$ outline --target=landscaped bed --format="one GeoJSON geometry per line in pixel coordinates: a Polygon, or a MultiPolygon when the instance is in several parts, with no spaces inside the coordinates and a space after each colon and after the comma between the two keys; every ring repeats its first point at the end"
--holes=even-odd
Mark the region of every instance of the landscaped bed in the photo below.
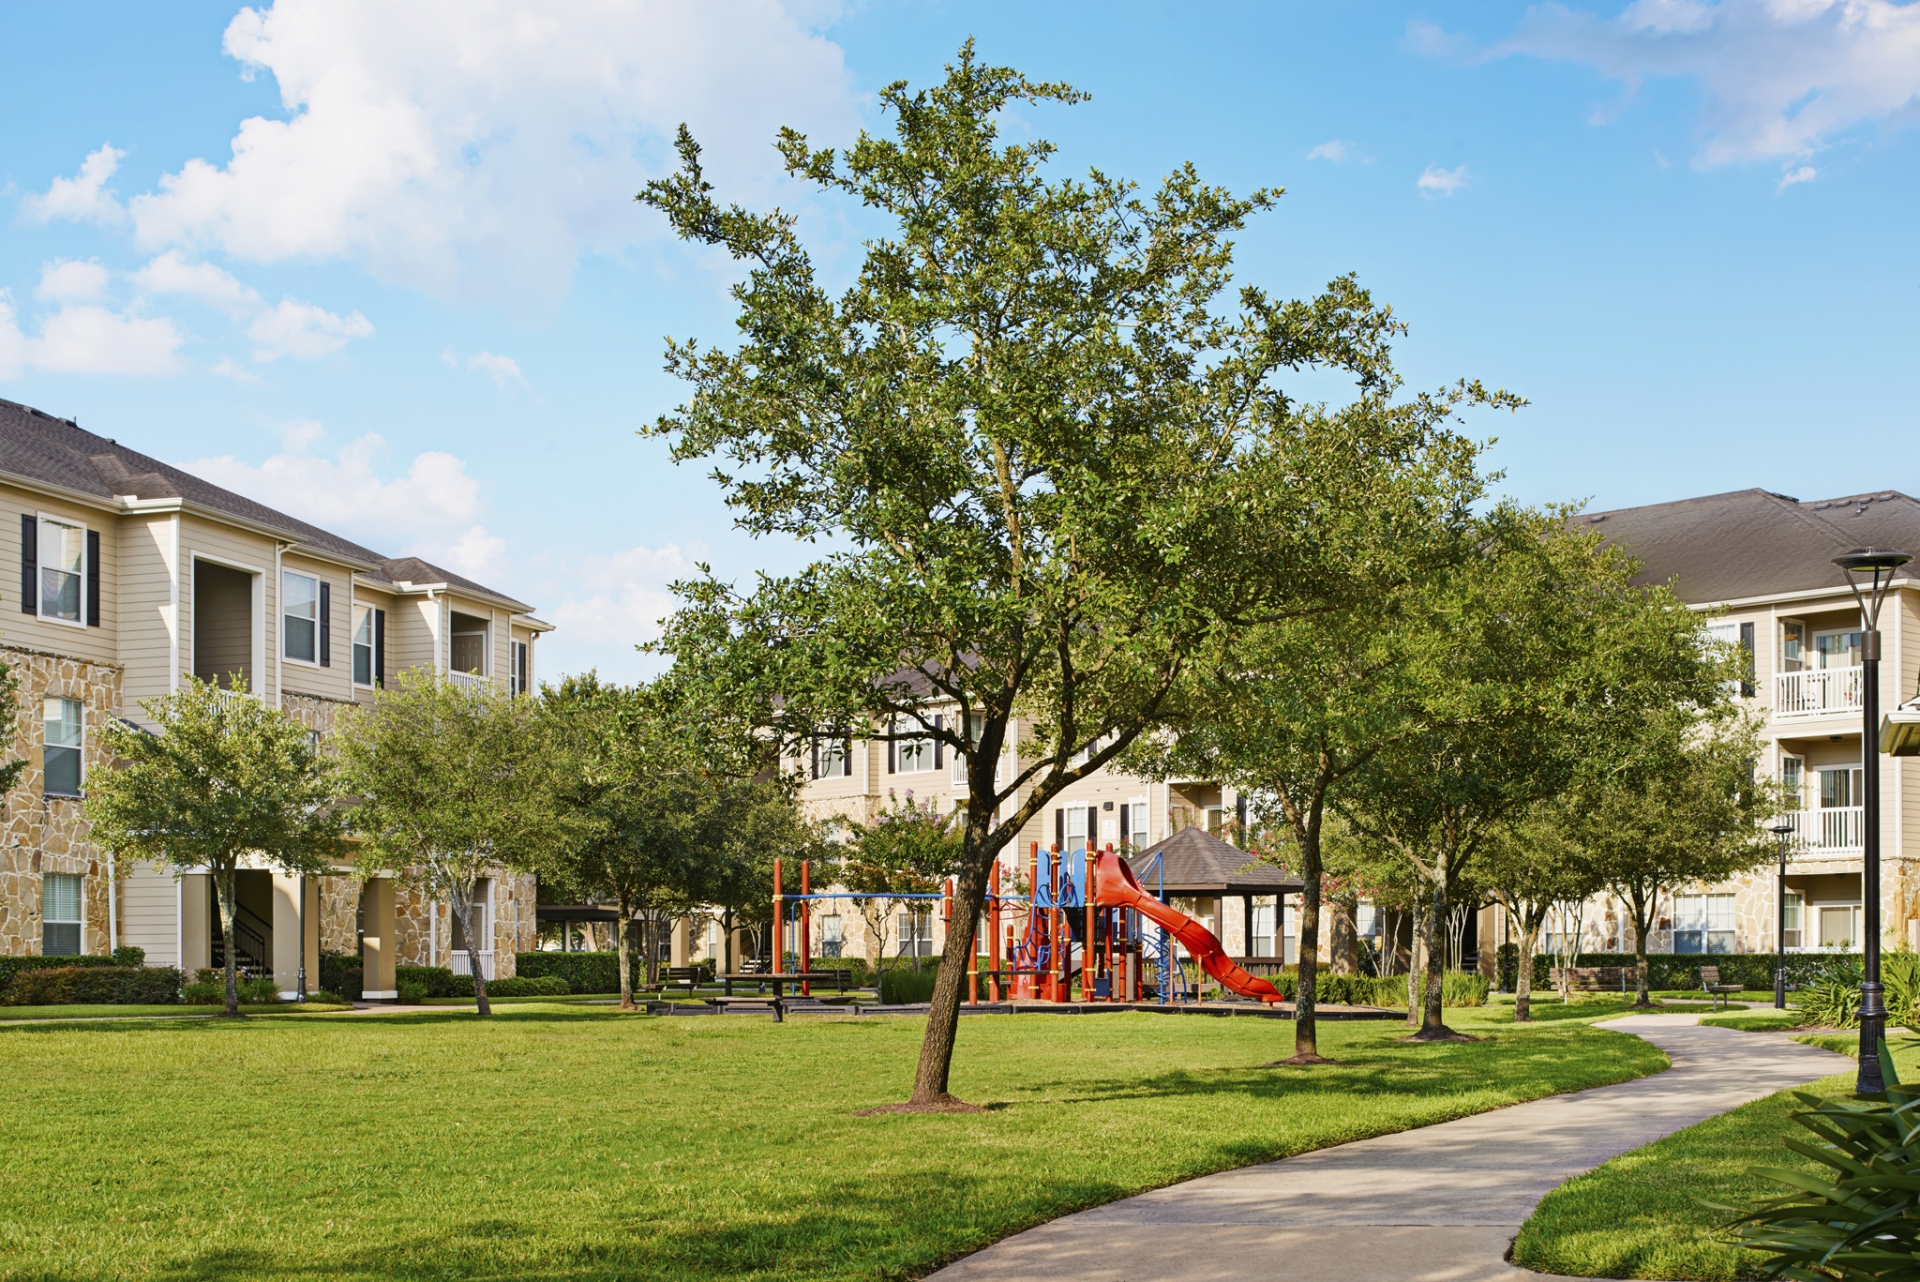
{"type": "MultiPolygon", "coordinates": [[[[1514,1262],[1539,1271],[1585,1277],[1712,1280],[1758,1278],[1760,1255],[1725,1243],[1720,1230],[1732,1216],[1700,1204],[1699,1198],[1740,1208],[1785,1189],[1749,1173],[1757,1165],[1819,1169],[1782,1146],[1785,1136],[1807,1134],[1789,1121],[1789,1113],[1802,1107],[1791,1092],[1781,1092],[1695,1125],[1623,1155],[1566,1184],[1544,1198],[1515,1241],[1514,1262]]],[[[1825,1098],[1851,1095],[1855,1078],[1850,1071],[1802,1088],[1825,1098]]],[[[1904,1079],[1920,1073],[1920,1042],[1895,1046],[1895,1066],[1904,1079]]],[[[1857,1046],[1857,1034],[1799,1039],[1844,1052],[1857,1046]]]]}
{"type": "Polygon", "coordinates": [[[1645,1041],[1572,1022],[1515,1029],[1472,1009],[1449,1018],[1484,1041],[1408,1045],[1402,1023],[1323,1024],[1320,1046],[1342,1064],[1312,1069],[1259,1067],[1292,1051],[1293,1025],[1271,1020],[1164,1019],[1151,1015],[973,1017],[962,1021],[954,1088],[990,1111],[973,1115],[855,1116],[906,1096],[924,1023],[920,1018],[652,1019],[554,1003],[515,1003],[484,1023],[460,1011],[392,1015],[43,1025],[0,1030],[0,1063],[13,1086],[9,1178],[0,1189],[0,1277],[805,1278],[910,1277],[1035,1222],[1178,1179],[1656,1071],[1665,1058],[1645,1041]]]}

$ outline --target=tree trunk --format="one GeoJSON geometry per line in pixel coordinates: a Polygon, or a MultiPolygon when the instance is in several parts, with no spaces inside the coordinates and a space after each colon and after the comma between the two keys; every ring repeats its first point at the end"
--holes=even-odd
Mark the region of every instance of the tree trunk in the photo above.
{"type": "Polygon", "coordinates": [[[1424,972],[1425,915],[1416,899],[1410,911],[1411,918],[1407,978],[1407,1023],[1417,1029],[1421,1024],[1423,1008],[1422,987],[1424,972]]]}
{"type": "MultiPolygon", "coordinates": [[[[1632,898],[1636,941],[1635,946],[1636,972],[1636,1007],[1651,1007],[1648,965],[1647,935],[1650,924],[1651,905],[1648,897],[1643,896],[1637,888],[1632,898]]],[[[1650,899],[1657,900],[1657,885],[1650,899]]]]}
{"type": "Polygon", "coordinates": [[[479,955],[480,951],[472,926],[472,914],[471,887],[459,888],[454,906],[459,915],[461,927],[466,940],[470,969],[476,996],[477,1014],[481,1017],[490,1016],[490,1005],[486,989],[485,979],[479,955]]]}
{"type": "Polygon", "coordinates": [[[1331,969],[1335,975],[1352,975],[1358,973],[1358,956],[1357,927],[1355,919],[1358,904],[1348,899],[1344,899],[1334,905],[1334,911],[1331,915],[1330,933],[1331,969]]]}
{"type": "Polygon", "coordinates": [[[1431,904],[1427,908],[1424,921],[1425,987],[1420,1031],[1414,1035],[1421,1039],[1438,1039],[1454,1036],[1445,1024],[1442,1012],[1445,958],[1441,940],[1436,937],[1446,917],[1446,908],[1444,883],[1436,883],[1431,904]]]}
{"type": "Polygon", "coordinates": [[[1299,955],[1296,997],[1296,1018],[1295,1059],[1303,1061],[1318,1060],[1316,1011],[1319,932],[1319,913],[1322,885],[1321,853],[1315,832],[1313,840],[1302,843],[1302,916],[1299,932],[1299,955]]]}
{"type": "Polygon", "coordinates": [[[237,893],[234,870],[230,867],[215,873],[214,877],[224,929],[224,1017],[240,1017],[237,992],[237,893]]]}
{"type": "MultiPolygon", "coordinates": [[[[910,1104],[921,1108],[958,1105],[948,1090],[950,1068],[972,939],[966,929],[949,929],[943,950],[910,1104]]],[[[985,850],[985,828],[976,833],[971,824],[966,843],[968,853],[955,887],[951,920],[964,923],[978,919],[984,905],[988,866],[994,856],[985,850]]]]}
{"type": "Polygon", "coordinates": [[[617,935],[618,939],[617,958],[620,997],[619,1010],[630,1011],[636,1009],[633,999],[630,963],[629,929],[632,918],[627,902],[623,899],[618,903],[617,935]]]}
{"type": "Polygon", "coordinates": [[[1537,936],[1537,926],[1525,917],[1520,917],[1519,955],[1516,970],[1515,1022],[1527,1022],[1531,1020],[1530,1005],[1533,965],[1533,952],[1537,936]]]}

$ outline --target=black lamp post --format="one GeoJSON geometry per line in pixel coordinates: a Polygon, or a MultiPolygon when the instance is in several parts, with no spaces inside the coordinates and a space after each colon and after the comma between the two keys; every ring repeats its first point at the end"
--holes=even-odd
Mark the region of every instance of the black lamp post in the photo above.
{"type": "Polygon", "coordinates": [[[1877,1047],[1884,1033],[1885,1011],[1880,973],[1881,916],[1879,862],[1880,816],[1879,812],[1878,671],[1881,649],[1877,617],[1896,569],[1913,559],[1906,553],[1870,547],[1852,550],[1832,559],[1846,574],[1863,616],[1863,638],[1861,695],[1863,714],[1863,981],[1861,987],[1861,1039],[1856,1094],[1877,1097],[1885,1092],[1877,1047]]]}
{"type": "Polygon", "coordinates": [[[1775,994],[1775,1008],[1785,1010],[1785,954],[1784,935],[1786,927],[1785,899],[1786,891],[1785,883],[1789,838],[1794,830],[1793,825],[1782,816],[1770,829],[1776,837],[1778,853],[1778,872],[1776,893],[1777,911],[1776,945],[1777,955],[1775,994]]]}

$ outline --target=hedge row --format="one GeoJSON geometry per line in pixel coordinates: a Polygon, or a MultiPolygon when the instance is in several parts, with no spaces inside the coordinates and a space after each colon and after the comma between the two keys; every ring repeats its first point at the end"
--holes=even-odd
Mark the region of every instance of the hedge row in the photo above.
{"type": "Polygon", "coordinates": [[[76,966],[29,968],[18,972],[4,994],[6,1005],[129,1004],[173,1004],[181,1001],[182,973],[178,968],[85,964],[76,966]]]}
{"type": "Polygon", "coordinates": [[[119,965],[113,957],[92,955],[74,956],[0,956],[0,995],[9,991],[15,978],[22,973],[42,969],[68,969],[102,967],[112,967],[119,965]]]}
{"type": "MultiPolygon", "coordinates": [[[[536,952],[516,953],[516,975],[528,978],[554,976],[567,981],[571,993],[617,993],[619,988],[618,951],[574,952],[536,952]]],[[[640,985],[644,973],[638,951],[630,952],[635,987],[640,985]]]]}
{"type": "MultiPolygon", "coordinates": [[[[1737,983],[1752,991],[1773,989],[1777,955],[1769,953],[1740,954],[1652,954],[1648,955],[1649,988],[1658,991],[1699,989],[1701,966],[1718,967],[1721,983],[1737,983]]],[[[1789,953],[1785,960],[1787,984],[1792,987],[1804,986],[1831,975],[1852,975],[1860,966],[1858,955],[1841,953],[1789,953]]],[[[1581,967],[1625,967],[1637,964],[1633,954],[1581,953],[1576,964],[1581,967]]],[[[1549,972],[1558,962],[1551,955],[1536,955],[1533,961],[1533,985],[1539,989],[1549,984],[1549,972]]]]}

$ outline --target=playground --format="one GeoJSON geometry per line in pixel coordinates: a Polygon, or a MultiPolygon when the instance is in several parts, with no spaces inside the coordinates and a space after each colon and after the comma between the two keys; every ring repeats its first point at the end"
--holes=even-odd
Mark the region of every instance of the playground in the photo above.
{"type": "Polygon", "coordinates": [[[909,1277],[1051,1217],[1194,1176],[1657,1071],[1665,1061],[1646,1043],[1572,1022],[1517,1028],[1484,1008],[1457,1012],[1477,1043],[1407,1045],[1399,1023],[1339,1023],[1322,1030],[1322,1049],[1340,1064],[1287,1071],[1259,1067],[1291,1049],[1291,1027],[1264,1019],[1169,1019],[1142,1012],[962,1021],[955,1087],[988,1110],[974,1115],[856,1117],[856,1112],[904,1096],[925,1022],[918,1018],[660,1019],[559,1004],[519,1003],[483,1022],[464,1012],[38,1025],[0,1030],[0,1064],[17,1087],[9,1124],[14,1174],[0,1194],[1,1277],[521,1276],[799,1279],[909,1277]]]}

